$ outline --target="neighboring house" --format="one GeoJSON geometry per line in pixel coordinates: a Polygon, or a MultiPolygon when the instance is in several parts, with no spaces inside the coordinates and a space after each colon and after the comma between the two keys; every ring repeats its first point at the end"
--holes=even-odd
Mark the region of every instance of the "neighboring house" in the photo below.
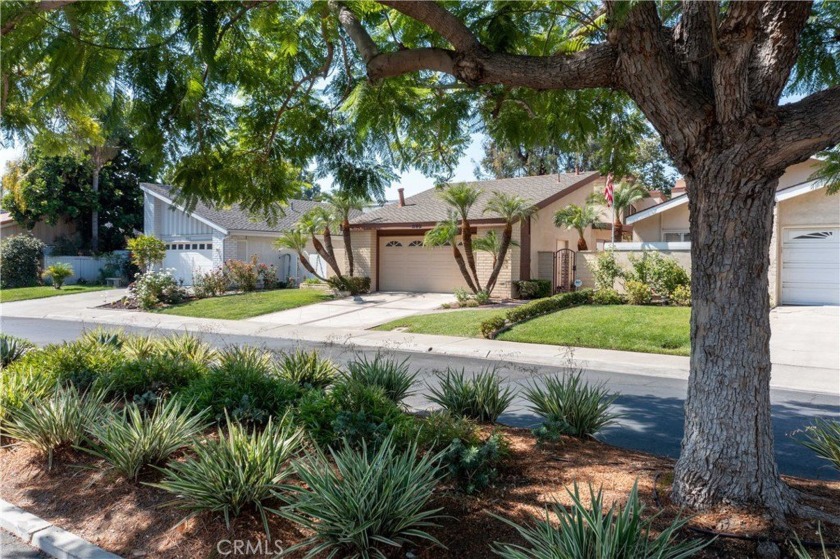
{"type": "MultiPolygon", "coordinates": [[[[277,266],[279,279],[294,277],[300,281],[310,276],[299,263],[298,256],[292,251],[276,249],[273,245],[282,232],[291,229],[303,213],[320,203],[302,200],[290,200],[284,208],[284,215],[273,225],[251,219],[248,213],[235,205],[220,210],[199,202],[190,213],[175,202],[175,194],[172,187],[158,184],[142,183],[141,188],[144,193],[144,233],[162,239],[168,245],[162,268],[174,269],[175,277],[188,285],[192,284],[193,271],[207,271],[229,259],[247,260],[256,255],[259,262],[277,266]]],[[[321,258],[309,247],[310,263],[324,276],[329,275],[329,271],[321,258]]],[[[334,241],[337,259],[344,260],[343,243],[339,233],[334,241]]]]}
{"type": "MultiPolygon", "coordinates": [[[[840,305],[840,197],[827,197],[822,184],[810,179],[820,162],[816,158],[788,168],[778,184],[774,214],[774,227],[770,253],[770,296],[773,304],[840,305]]],[[[683,184],[678,183],[671,199],[640,211],[628,217],[627,222],[633,226],[633,240],[649,248],[683,254],[681,260],[690,263],[690,241],[688,200],[683,184]]],[[[616,247],[620,250],[642,247],[620,242],[616,247]]]]}
{"type": "MultiPolygon", "coordinates": [[[[450,207],[440,198],[437,189],[433,188],[404,199],[401,190],[399,203],[366,212],[352,221],[352,241],[357,275],[370,275],[374,289],[384,291],[451,292],[466,285],[454,259],[451,247],[423,247],[423,235],[440,220],[446,219],[450,207]]],[[[604,181],[596,171],[578,174],[561,174],[483,181],[472,184],[484,192],[470,212],[470,223],[479,237],[494,229],[500,234],[503,224],[498,217],[483,212],[484,205],[495,191],[521,196],[539,208],[536,217],[514,226],[513,238],[519,245],[510,249],[493,294],[501,296],[515,295],[514,281],[529,279],[554,280],[559,288],[568,288],[573,276],[574,250],[577,246],[578,232],[554,226],[554,212],[570,204],[582,205],[593,192],[603,193],[604,181]]],[[[586,241],[592,249],[610,237],[610,212],[604,207],[600,226],[585,230],[586,241]]],[[[492,258],[489,254],[476,252],[480,280],[487,281],[492,265],[492,258]]]]}
{"type": "Polygon", "coordinates": [[[8,211],[0,211],[0,238],[6,238],[10,236],[25,233],[30,233],[48,246],[53,244],[57,238],[64,236],[71,237],[76,234],[76,225],[72,220],[66,219],[61,219],[54,225],[50,225],[43,221],[39,221],[32,230],[29,230],[15,221],[8,211]]]}

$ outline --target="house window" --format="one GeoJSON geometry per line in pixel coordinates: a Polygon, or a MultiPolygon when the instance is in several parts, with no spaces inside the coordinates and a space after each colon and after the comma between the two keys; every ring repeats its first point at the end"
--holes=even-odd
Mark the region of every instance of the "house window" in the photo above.
{"type": "Polygon", "coordinates": [[[663,238],[662,236],[664,242],[690,242],[690,231],[663,231],[663,238]]]}
{"type": "Polygon", "coordinates": [[[423,242],[419,240],[415,240],[415,241],[410,242],[408,246],[411,247],[416,247],[423,246],[423,242]]]}
{"type": "Polygon", "coordinates": [[[401,247],[404,245],[398,241],[390,241],[384,246],[389,247],[401,247]]]}
{"type": "Polygon", "coordinates": [[[196,243],[192,244],[192,250],[198,250],[198,245],[199,244],[196,243]]]}

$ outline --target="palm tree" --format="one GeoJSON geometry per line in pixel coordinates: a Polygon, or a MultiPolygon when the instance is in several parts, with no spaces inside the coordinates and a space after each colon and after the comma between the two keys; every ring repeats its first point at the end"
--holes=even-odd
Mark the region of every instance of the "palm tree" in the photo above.
{"type": "Polygon", "coordinates": [[[464,183],[450,185],[440,192],[440,197],[448,204],[454,208],[461,221],[461,231],[464,254],[475,285],[480,287],[472,243],[472,235],[469,220],[469,211],[475,203],[482,193],[482,191],[464,183]]]}
{"type": "Polygon", "coordinates": [[[519,196],[495,192],[486,203],[484,213],[492,213],[504,219],[504,226],[498,248],[498,256],[494,258],[493,269],[484,289],[488,294],[492,292],[504,263],[507,252],[511,244],[514,223],[528,219],[536,215],[537,208],[531,203],[519,196]]]}
{"type": "Polygon", "coordinates": [[[354,258],[351,245],[350,216],[354,211],[361,211],[366,201],[362,198],[341,192],[342,193],[332,194],[328,196],[327,200],[333,213],[340,225],[344,242],[348,265],[348,275],[353,278],[354,272],[354,258]]]}
{"type": "Polygon", "coordinates": [[[588,201],[582,206],[571,204],[559,210],[555,213],[554,220],[555,226],[574,229],[579,233],[578,248],[579,251],[584,251],[588,249],[584,234],[585,229],[596,223],[598,219],[598,211],[595,205],[588,201]]]}
{"type": "Polygon", "coordinates": [[[619,184],[613,193],[614,225],[614,233],[612,241],[617,242],[621,240],[625,214],[633,204],[649,196],[649,192],[641,183],[631,182],[625,182],[619,184]]]}
{"type": "Polygon", "coordinates": [[[448,218],[438,223],[425,234],[423,242],[424,246],[433,247],[450,245],[452,247],[453,255],[461,273],[470,289],[475,293],[479,292],[478,285],[473,280],[470,274],[463,257],[458,248],[456,240],[459,232],[458,218],[454,213],[450,212],[448,218]]]}
{"type": "Polygon", "coordinates": [[[331,212],[324,206],[315,206],[303,214],[298,221],[298,227],[303,231],[310,235],[315,249],[333,270],[338,278],[343,277],[335,255],[332,243],[331,230],[331,226],[334,224],[335,218],[331,212]],[[317,235],[322,235],[324,240],[323,243],[317,238],[317,235]]]}
{"type": "Polygon", "coordinates": [[[327,278],[320,276],[308,260],[305,253],[305,249],[307,242],[307,237],[300,229],[293,229],[284,232],[281,237],[275,240],[274,244],[275,248],[282,249],[288,249],[296,252],[303,267],[311,274],[324,282],[327,278]]]}

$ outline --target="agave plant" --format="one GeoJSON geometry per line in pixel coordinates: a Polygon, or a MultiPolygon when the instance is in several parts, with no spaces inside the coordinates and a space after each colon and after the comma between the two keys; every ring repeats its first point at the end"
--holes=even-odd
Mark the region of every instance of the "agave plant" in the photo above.
{"type": "Polygon", "coordinates": [[[0,334],[0,368],[6,367],[23,356],[27,352],[34,348],[34,345],[24,339],[4,334],[0,334]]]}
{"type": "Polygon", "coordinates": [[[495,422],[498,418],[508,407],[514,398],[515,394],[514,390],[509,387],[502,387],[502,380],[495,369],[485,369],[471,378],[467,377],[465,371],[448,368],[445,373],[437,375],[439,385],[435,387],[429,386],[430,393],[427,398],[451,413],[464,416],[479,421],[495,422]]]}
{"type": "Polygon", "coordinates": [[[173,453],[189,445],[207,426],[204,413],[197,413],[189,406],[182,407],[177,400],[171,399],[164,404],[156,406],[151,414],[146,414],[141,407],[134,403],[127,404],[120,413],[111,412],[89,426],[88,431],[94,442],[91,448],[86,451],[102,459],[121,476],[136,481],[145,468],[165,463],[173,453]]]}
{"type": "Polygon", "coordinates": [[[105,408],[104,401],[105,393],[101,391],[81,393],[73,385],[66,387],[58,387],[51,396],[21,402],[20,406],[12,412],[10,419],[4,428],[6,435],[32,446],[47,456],[48,469],[52,468],[54,453],[60,448],[76,446],[83,442],[87,430],[102,413],[105,408]]]}
{"type": "Polygon", "coordinates": [[[546,422],[560,429],[562,433],[578,437],[590,437],[615,420],[619,416],[608,411],[618,395],[610,394],[602,384],[593,386],[582,380],[580,372],[562,376],[554,376],[543,379],[542,383],[533,382],[526,386],[523,395],[530,403],[529,408],[546,422]]]}
{"type": "Polygon", "coordinates": [[[614,504],[607,509],[604,503],[602,490],[589,487],[590,498],[589,503],[585,504],[576,483],[571,490],[566,489],[573,503],[570,509],[556,503],[546,511],[545,518],[537,520],[531,525],[520,525],[508,519],[492,514],[498,519],[516,529],[525,545],[500,543],[496,542],[493,547],[494,553],[506,559],[649,559],[682,559],[698,554],[710,542],[694,541],[675,541],[675,536],[689,519],[679,517],[662,530],[654,532],[652,526],[659,514],[643,518],[644,505],[640,501],[635,483],[624,508],[614,504]]]}
{"type": "Polygon", "coordinates": [[[282,378],[294,383],[302,387],[325,388],[334,382],[337,372],[335,365],[329,360],[320,357],[316,351],[307,352],[303,350],[298,350],[291,353],[284,353],[281,357],[278,364],[278,375],[282,378]]]}
{"type": "Polygon", "coordinates": [[[345,375],[349,380],[368,386],[373,386],[381,388],[389,399],[398,404],[411,394],[411,388],[418,373],[409,372],[408,358],[400,361],[392,357],[387,357],[377,352],[371,361],[365,356],[358,356],[347,365],[345,375]]]}

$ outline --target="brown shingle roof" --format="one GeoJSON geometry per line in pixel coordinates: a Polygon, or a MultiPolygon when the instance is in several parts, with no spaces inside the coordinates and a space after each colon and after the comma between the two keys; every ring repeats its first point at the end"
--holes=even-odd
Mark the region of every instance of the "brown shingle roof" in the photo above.
{"type": "MultiPolygon", "coordinates": [[[[482,194],[470,211],[470,220],[491,220],[498,216],[491,213],[484,214],[485,206],[491,195],[496,191],[523,197],[538,206],[545,205],[593,181],[600,175],[595,171],[578,174],[559,174],[470,182],[471,185],[481,190],[482,194]]],[[[445,219],[451,207],[438,196],[439,189],[433,188],[405,199],[405,206],[389,205],[363,214],[351,221],[355,225],[361,225],[375,228],[379,226],[422,223],[429,224],[445,219]]]]}

